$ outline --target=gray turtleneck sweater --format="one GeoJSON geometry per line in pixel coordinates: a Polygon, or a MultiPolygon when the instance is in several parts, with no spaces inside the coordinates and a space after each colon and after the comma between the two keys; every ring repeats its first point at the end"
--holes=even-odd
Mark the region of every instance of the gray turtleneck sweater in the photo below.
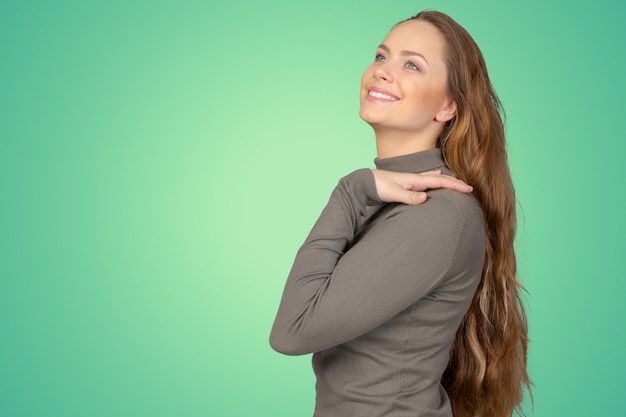
{"type": "MultiPolygon", "coordinates": [[[[380,203],[371,170],[362,168],[341,179],[330,199],[297,255],[287,281],[270,337],[271,346],[277,351],[290,355],[313,353],[313,366],[317,379],[315,417],[452,417],[449,400],[439,381],[448,361],[450,348],[457,329],[468,308],[481,277],[485,250],[485,235],[481,209],[472,195],[443,189],[429,191],[427,201],[419,206],[380,203]]],[[[403,172],[420,172],[437,169],[451,175],[438,148],[405,156],[374,160],[378,169],[403,172]]]]}

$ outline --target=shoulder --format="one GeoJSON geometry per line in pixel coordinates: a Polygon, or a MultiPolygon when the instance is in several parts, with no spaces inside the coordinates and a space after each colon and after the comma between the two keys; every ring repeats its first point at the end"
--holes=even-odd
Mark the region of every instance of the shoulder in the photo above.
{"type": "Polygon", "coordinates": [[[474,196],[446,189],[428,191],[429,199],[419,206],[409,206],[405,205],[396,207],[397,223],[402,226],[395,229],[406,238],[405,243],[414,242],[421,251],[426,247],[447,263],[447,274],[455,275],[459,273],[464,274],[470,271],[479,275],[483,265],[486,241],[485,227],[481,208],[474,196]]]}
{"type": "Polygon", "coordinates": [[[417,206],[399,205],[389,212],[387,219],[394,224],[393,228],[398,238],[410,245],[410,242],[421,247],[428,245],[433,249],[440,252],[463,258],[474,258],[481,259],[485,244],[485,230],[482,211],[476,199],[470,194],[465,194],[451,190],[443,189],[430,191],[428,200],[422,204],[417,206]]]}
{"type": "Polygon", "coordinates": [[[441,210],[448,215],[456,215],[461,219],[468,221],[474,221],[478,220],[482,223],[482,210],[476,198],[471,193],[463,193],[447,189],[428,190],[428,200],[424,203],[426,210],[441,210]]]}
{"type": "Polygon", "coordinates": [[[473,195],[459,192],[447,189],[429,190],[427,201],[417,206],[399,205],[394,210],[395,214],[401,217],[409,224],[419,223],[434,228],[439,227],[445,229],[449,229],[453,226],[461,226],[466,227],[476,226],[483,227],[483,223],[482,210],[473,195]]]}

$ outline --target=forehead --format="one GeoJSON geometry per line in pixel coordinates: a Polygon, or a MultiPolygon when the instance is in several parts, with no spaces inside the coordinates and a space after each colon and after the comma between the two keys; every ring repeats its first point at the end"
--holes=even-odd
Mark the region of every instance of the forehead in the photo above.
{"type": "Polygon", "coordinates": [[[439,60],[443,61],[446,45],[445,40],[438,30],[430,22],[419,20],[409,20],[396,25],[389,33],[383,42],[388,47],[393,50],[408,50],[420,53],[425,56],[427,60],[439,60]]]}

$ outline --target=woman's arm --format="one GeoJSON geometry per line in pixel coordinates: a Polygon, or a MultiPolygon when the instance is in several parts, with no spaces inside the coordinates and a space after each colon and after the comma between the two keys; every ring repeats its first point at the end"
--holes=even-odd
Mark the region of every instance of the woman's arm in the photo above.
{"type": "Polygon", "coordinates": [[[352,339],[380,325],[431,291],[445,274],[451,264],[464,228],[465,217],[455,206],[441,199],[414,207],[399,215],[386,219],[384,227],[375,228],[353,246],[354,238],[367,205],[379,204],[383,201],[406,201],[417,205],[425,200],[424,189],[441,187],[450,188],[468,192],[472,188],[457,180],[434,172],[421,175],[365,170],[356,171],[340,180],[323,211],[297,255],[287,281],[279,309],[270,338],[270,343],[275,350],[288,354],[303,354],[322,350],[352,339]]]}

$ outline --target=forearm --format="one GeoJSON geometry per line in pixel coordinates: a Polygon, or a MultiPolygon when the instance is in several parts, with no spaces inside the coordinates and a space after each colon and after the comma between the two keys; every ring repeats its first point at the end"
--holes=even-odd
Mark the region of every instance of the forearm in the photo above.
{"type": "Polygon", "coordinates": [[[350,246],[368,204],[378,204],[374,178],[369,168],[356,171],[341,179],[332,193],[328,203],[298,252],[285,286],[278,313],[273,326],[270,341],[274,348],[285,353],[306,353],[291,345],[296,344],[304,338],[316,338],[315,330],[322,330],[321,326],[312,325],[312,316],[323,316],[316,310],[316,302],[322,294],[339,260],[350,246]]]}

